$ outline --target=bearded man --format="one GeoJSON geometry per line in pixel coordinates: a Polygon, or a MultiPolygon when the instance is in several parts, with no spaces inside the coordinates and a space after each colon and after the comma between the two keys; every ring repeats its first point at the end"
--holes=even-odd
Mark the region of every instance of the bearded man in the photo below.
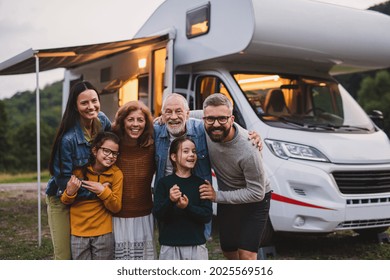
{"type": "Polygon", "coordinates": [[[202,199],[209,199],[217,204],[217,215],[219,227],[220,244],[224,255],[227,259],[253,260],[257,259],[257,254],[263,232],[267,222],[270,205],[271,195],[270,183],[264,171],[261,152],[247,141],[248,131],[234,123],[233,107],[229,99],[224,94],[216,93],[207,97],[203,104],[203,114],[204,126],[207,133],[207,144],[212,167],[216,174],[218,185],[218,191],[207,185],[201,185],[200,190],[202,199]]]}
{"type": "MultiPolygon", "coordinates": [[[[173,168],[168,156],[170,144],[175,138],[186,135],[192,139],[196,145],[197,161],[194,170],[194,174],[205,180],[205,185],[211,187],[212,177],[210,159],[206,139],[206,134],[202,120],[193,118],[189,118],[189,106],[187,101],[182,95],[175,93],[171,93],[163,100],[161,122],[155,122],[154,126],[154,130],[156,169],[155,181],[154,186],[156,187],[158,181],[163,177],[172,173],[173,168]]],[[[262,143],[258,134],[251,132],[247,134],[250,143],[256,146],[258,150],[262,150],[262,143]]],[[[206,240],[211,239],[211,222],[206,224],[205,231],[206,240]]]]}

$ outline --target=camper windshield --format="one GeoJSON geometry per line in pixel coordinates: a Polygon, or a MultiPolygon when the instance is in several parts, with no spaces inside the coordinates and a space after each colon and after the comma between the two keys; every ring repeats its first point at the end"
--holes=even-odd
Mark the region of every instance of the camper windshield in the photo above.
{"type": "Polygon", "coordinates": [[[275,74],[251,74],[235,73],[233,76],[255,112],[262,120],[270,125],[284,127],[300,129],[307,129],[331,131],[349,131],[366,133],[374,130],[374,126],[369,118],[353,98],[343,88],[333,81],[316,79],[312,78],[284,76],[275,74]]]}

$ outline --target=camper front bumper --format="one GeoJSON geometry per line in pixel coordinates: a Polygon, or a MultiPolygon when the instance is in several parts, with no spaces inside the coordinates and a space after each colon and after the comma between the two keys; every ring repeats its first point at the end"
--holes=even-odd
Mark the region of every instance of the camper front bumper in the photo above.
{"type": "Polygon", "coordinates": [[[328,163],[310,163],[303,166],[301,161],[295,161],[289,160],[288,164],[281,164],[270,176],[271,184],[274,191],[271,204],[270,216],[274,231],[320,233],[324,233],[347,229],[359,229],[390,226],[390,192],[378,193],[346,193],[341,192],[333,173],[340,171],[341,167],[343,172],[365,172],[390,170],[390,165],[346,166],[341,166],[328,163]]]}

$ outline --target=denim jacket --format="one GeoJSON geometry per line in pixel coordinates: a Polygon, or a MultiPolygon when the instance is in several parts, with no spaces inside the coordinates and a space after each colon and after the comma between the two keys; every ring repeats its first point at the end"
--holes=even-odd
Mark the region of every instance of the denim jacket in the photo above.
{"type": "MultiPolygon", "coordinates": [[[[186,135],[192,139],[195,143],[197,154],[197,162],[194,169],[194,174],[212,183],[211,170],[211,166],[209,157],[208,152],[204,126],[203,122],[197,119],[189,118],[186,123],[186,135]]],[[[156,152],[155,155],[156,165],[157,169],[154,183],[154,187],[156,187],[158,181],[164,176],[166,164],[168,157],[168,152],[170,145],[170,140],[166,125],[162,125],[154,124],[154,136],[156,152]]]]}
{"type": "MultiPolygon", "coordinates": [[[[61,196],[75,168],[80,167],[88,163],[91,153],[90,148],[90,144],[85,140],[83,131],[79,122],[77,122],[75,126],[64,133],[59,147],[55,154],[54,163],[54,174],[49,180],[47,186],[46,193],[49,197],[54,195],[61,196]]],[[[106,131],[111,130],[111,123],[107,116],[103,112],[99,112],[98,117],[102,126],[102,130],[106,131]]],[[[87,197],[89,194],[85,193],[87,197]]]]}

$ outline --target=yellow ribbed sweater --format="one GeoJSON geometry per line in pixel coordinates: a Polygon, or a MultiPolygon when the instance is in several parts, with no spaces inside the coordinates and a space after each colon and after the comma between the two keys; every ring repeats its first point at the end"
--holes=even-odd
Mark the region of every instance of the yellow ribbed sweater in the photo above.
{"type": "MultiPolygon", "coordinates": [[[[108,170],[98,176],[92,169],[90,165],[88,168],[88,180],[102,183],[110,183],[111,187],[106,186],[102,193],[99,194],[97,199],[87,200],[76,200],[77,194],[70,196],[65,191],[61,197],[62,203],[70,205],[70,216],[71,234],[76,236],[89,237],[102,235],[112,232],[112,214],[119,211],[122,205],[122,197],[123,175],[120,169],[115,165],[108,170]]],[[[81,169],[76,169],[73,173],[79,178],[84,178],[81,169]]]]}

